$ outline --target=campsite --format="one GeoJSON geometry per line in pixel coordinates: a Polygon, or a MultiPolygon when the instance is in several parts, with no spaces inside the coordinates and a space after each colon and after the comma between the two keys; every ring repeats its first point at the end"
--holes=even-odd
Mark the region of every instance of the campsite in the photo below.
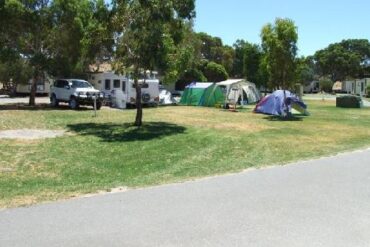
{"type": "Polygon", "coordinates": [[[174,106],[151,108],[145,108],[145,124],[139,129],[131,125],[136,109],[122,111],[103,107],[96,118],[92,116],[91,108],[82,108],[77,111],[70,110],[65,106],[55,109],[43,104],[34,109],[21,104],[17,106],[0,105],[0,130],[22,129],[28,126],[36,129],[65,130],[65,135],[55,138],[27,140],[23,139],[0,139],[1,153],[0,208],[34,204],[39,202],[69,198],[98,191],[108,191],[116,187],[136,188],[185,181],[208,176],[239,172],[249,168],[255,168],[278,165],[300,160],[310,159],[348,150],[353,150],[368,145],[370,108],[356,109],[337,108],[333,100],[319,100],[304,101],[309,105],[310,117],[299,114],[290,122],[272,116],[253,113],[255,104],[247,105],[235,112],[215,107],[185,106],[174,106]]]}

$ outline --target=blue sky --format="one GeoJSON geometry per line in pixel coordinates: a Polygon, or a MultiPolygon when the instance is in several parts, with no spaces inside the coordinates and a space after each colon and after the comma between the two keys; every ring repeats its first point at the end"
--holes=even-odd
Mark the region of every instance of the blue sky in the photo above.
{"type": "Polygon", "coordinates": [[[255,1],[249,0],[196,0],[196,8],[197,16],[195,22],[194,29],[198,32],[202,31],[214,36],[220,37],[225,44],[231,45],[238,39],[244,39],[250,42],[256,43],[260,43],[260,33],[262,26],[268,23],[274,22],[276,17],[289,18],[293,20],[298,28],[299,41],[298,44],[300,55],[312,55],[317,50],[324,48],[329,44],[341,41],[342,39],[355,38],[363,38],[370,39],[370,0],[310,0],[259,0],[255,1]]]}

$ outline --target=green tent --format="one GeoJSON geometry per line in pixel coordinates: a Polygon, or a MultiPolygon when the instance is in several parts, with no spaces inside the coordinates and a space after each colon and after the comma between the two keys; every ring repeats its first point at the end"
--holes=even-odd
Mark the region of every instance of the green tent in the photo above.
{"type": "Polygon", "coordinates": [[[197,106],[202,105],[203,97],[208,88],[214,84],[212,83],[193,83],[186,87],[181,98],[180,103],[180,104],[184,105],[188,105],[197,106]]]}
{"type": "Polygon", "coordinates": [[[204,93],[202,103],[201,105],[210,107],[218,105],[222,105],[224,103],[225,99],[224,93],[222,91],[220,87],[215,84],[209,86],[204,93]]]}

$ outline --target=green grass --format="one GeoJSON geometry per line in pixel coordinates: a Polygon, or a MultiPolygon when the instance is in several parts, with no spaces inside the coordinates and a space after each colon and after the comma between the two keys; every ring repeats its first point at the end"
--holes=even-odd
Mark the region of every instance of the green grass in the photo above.
{"type": "Polygon", "coordinates": [[[106,109],[100,111],[97,118],[92,117],[92,110],[71,111],[67,109],[31,108],[24,107],[12,109],[8,107],[0,106],[0,130],[25,128],[42,129],[66,129],[68,134],[57,138],[33,141],[0,139],[0,208],[27,205],[43,201],[62,199],[99,191],[108,191],[112,188],[123,186],[130,187],[141,187],[188,180],[201,177],[240,171],[250,167],[259,167],[285,163],[303,159],[307,159],[370,146],[370,108],[358,109],[343,109],[335,107],[335,102],[308,101],[311,117],[298,116],[292,121],[283,121],[279,119],[252,113],[251,108],[235,113],[213,108],[189,107],[165,107],[144,109],[144,125],[140,130],[130,125],[136,115],[134,110],[119,111],[106,109]]]}

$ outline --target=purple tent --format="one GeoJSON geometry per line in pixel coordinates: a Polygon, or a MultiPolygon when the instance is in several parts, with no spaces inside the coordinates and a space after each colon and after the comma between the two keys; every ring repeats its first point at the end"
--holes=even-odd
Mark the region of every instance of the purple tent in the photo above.
{"type": "Polygon", "coordinates": [[[291,112],[291,107],[303,114],[307,114],[306,110],[307,108],[306,104],[303,103],[297,96],[293,94],[289,91],[285,90],[286,98],[286,106],[284,103],[284,90],[278,90],[269,95],[265,96],[255,107],[254,112],[272,115],[281,116],[285,116],[291,112]],[[288,108],[288,112],[286,112],[286,108],[288,108]]]}

